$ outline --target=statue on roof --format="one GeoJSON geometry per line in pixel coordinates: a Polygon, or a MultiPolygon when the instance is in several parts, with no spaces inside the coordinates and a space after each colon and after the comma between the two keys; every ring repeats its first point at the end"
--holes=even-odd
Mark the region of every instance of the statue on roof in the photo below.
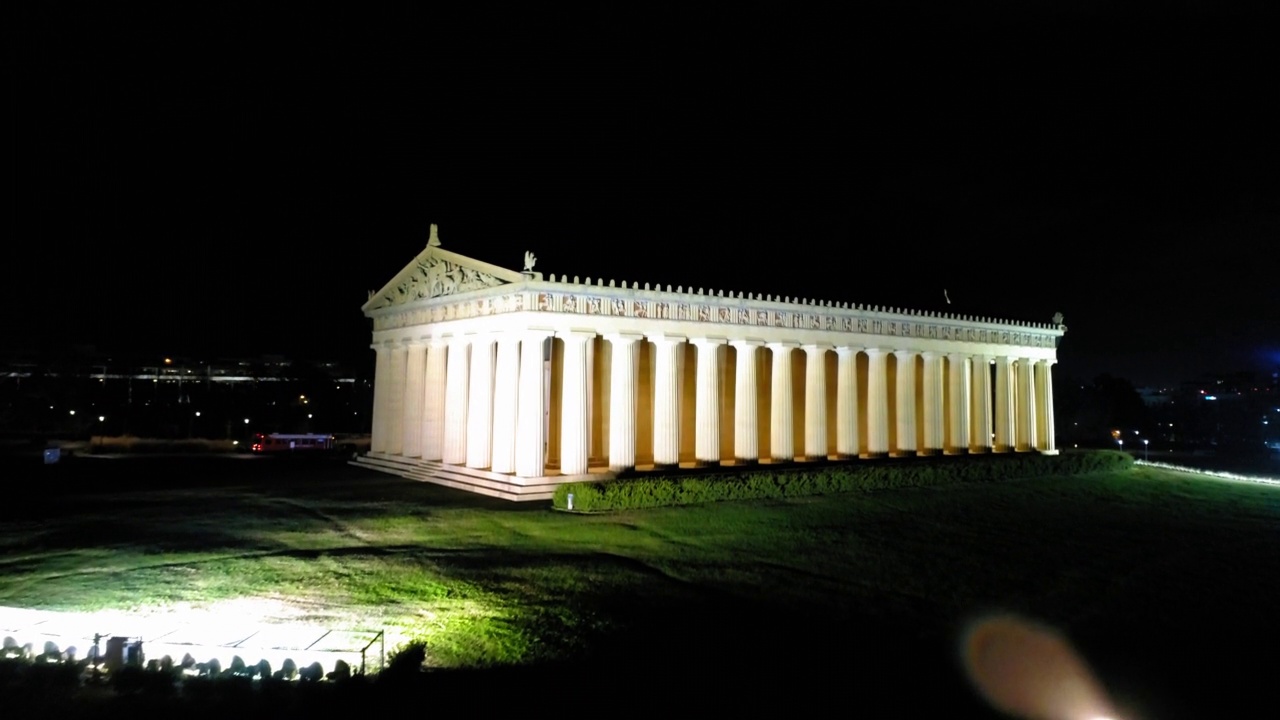
{"type": "Polygon", "coordinates": [[[433,223],[430,226],[430,230],[428,243],[428,247],[438,247],[442,245],[438,236],[438,226],[433,223]]]}
{"type": "Polygon", "coordinates": [[[533,269],[536,263],[536,256],[530,251],[526,251],[524,257],[524,265],[523,272],[532,272],[533,269]]]}
{"type": "Polygon", "coordinates": [[[1053,321],[1054,325],[1063,325],[1064,315],[1060,312],[1056,312],[1053,316],[1053,321]]]}

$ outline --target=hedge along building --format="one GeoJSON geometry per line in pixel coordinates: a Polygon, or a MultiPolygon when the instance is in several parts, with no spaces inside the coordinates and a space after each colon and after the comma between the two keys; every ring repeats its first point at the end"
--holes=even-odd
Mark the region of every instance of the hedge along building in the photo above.
{"type": "Polygon", "coordinates": [[[443,250],[434,224],[427,247],[361,308],[372,321],[376,356],[371,449],[355,462],[400,475],[514,500],[547,499],[561,482],[609,478],[630,470],[1002,452],[1055,453],[1052,370],[1065,325],[1022,322],[680,287],[550,276],[534,271],[535,257],[527,252],[522,273],[443,250]]]}

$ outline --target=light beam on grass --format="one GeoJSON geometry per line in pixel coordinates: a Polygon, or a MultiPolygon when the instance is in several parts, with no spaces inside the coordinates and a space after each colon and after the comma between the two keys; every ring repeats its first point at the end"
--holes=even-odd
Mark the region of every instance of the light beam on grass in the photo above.
{"type": "MultiPolygon", "coordinates": [[[[230,668],[236,656],[252,667],[265,659],[277,671],[290,659],[301,669],[317,661],[326,673],[332,672],[340,659],[356,670],[362,664],[361,650],[374,639],[378,630],[349,630],[298,622],[304,612],[285,601],[260,598],[241,598],[211,603],[205,607],[181,606],[120,611],[59,612],[0,607],[0,632],[20,646],[28,644],[37,649],[52,641],[64,652],[74,647],[76,658],[86,658],[99,635],[99,652],[105,652],[108,637],[125,637],[141,640],[144,657],[148,662],[168,655],[177,666],[188,653],[199,664],[216,660],[222,669],[230,668]]],[[[392,651],[407,639],[394,629],[386,632],[385,645],[374,645],[364,657],[367,671],[381,670],[383,647],[392,651]]]]}

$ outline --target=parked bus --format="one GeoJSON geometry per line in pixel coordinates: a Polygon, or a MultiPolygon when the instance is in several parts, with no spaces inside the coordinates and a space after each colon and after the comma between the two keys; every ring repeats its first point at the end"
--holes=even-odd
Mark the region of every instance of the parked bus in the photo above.
{"type": "Polygon", "coordinates": [[[335,449],[335,437],[330,434],[297,434],[275,433],[268,434],[256,433],[250,448],[253,453],[284,453],[302,451],[326,451],[335,449]]]}

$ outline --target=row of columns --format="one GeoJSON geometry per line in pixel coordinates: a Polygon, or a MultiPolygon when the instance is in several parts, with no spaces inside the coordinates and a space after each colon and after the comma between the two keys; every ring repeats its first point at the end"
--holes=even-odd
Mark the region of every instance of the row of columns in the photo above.
{"type": "MultiPolygon", "coordinates": [[[[603,336],[611,345],[608,463],[617,472],[636,465],[636,425],[640,340],[654,344],[653,455],[655,467],[678,466],[681,428],[681,358],[686,341],[696,348],[694,457],[699,464],[721,463],[721,349],[726,343],[736,350],[733,461],[744,464],[759,461],[757,351],[765,346],[773,355],[770,395],[770,456],[773,461],[828,458],[827,353],[836,352],[835,452],[840,458],[949,453],[1024,451],[1055,452],[1050,360],[778,342],[620,333],[603,336]],[[798,454],[794,446],[791,352],[804,350],[804,448],[798,454]],[[867,355],[866,443],[860,443],[857,353],[867,355]],[[895,442],[890,446],[888,355],[896,356],[893,410],[895,442]],[[916,357],[921,356],[921,416],[917,417],[916,357]],[[994,407],[990,365],[995,364],[994,407]]],[[[547,389],[545,345],[550,331],[532,331],[516,334],[477,334],[388,346],[377,345],[372,450],[534,478],[545,474],[547,389]]],[[[586,474],[591,441],[590,396],[595,332],[555,333],[563,342],[560,425],[560,474],[586,474]]]]}

